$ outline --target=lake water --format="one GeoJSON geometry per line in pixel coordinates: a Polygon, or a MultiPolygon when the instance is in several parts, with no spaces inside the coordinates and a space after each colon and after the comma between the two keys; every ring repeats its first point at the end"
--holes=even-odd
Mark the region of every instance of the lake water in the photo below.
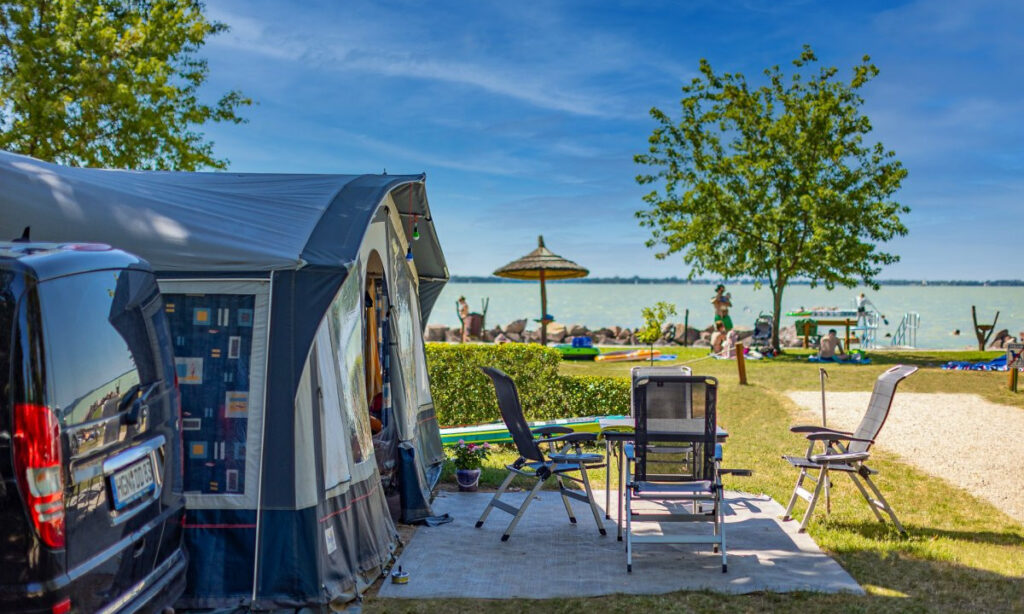
{"type": "MultiPolygon", "coordinates": [[[[852,308],[855,296],[863,291],[888,319],[889,325],[879,327],[879,342],[888,343],[885,332],[894,333],[905,312],[918,312],[921,318],[917,347],[937,349],[977,347],[971,321],[971,305],[978,306],[979,323],[990,323],[997,310],[1001,311],[996,329],[1006,328],[1016,337],[1024,328],[1024,287],[942,286],[883,286],[877,292],[868,288],[838,289],[831,292],[821,287],[812,289],[805,284],[786,287],[783,297],[783,313],[803,307],[826,306],[852,308]],[[962,333],[958,336],[951,334],[956,328],[962,333]]],[[[663,300],[675,304],[679,314],[670,320],[682,323],[684,309],[690,309],[689,324],[701,329],[712,323],[713,313],[710,300],[714,293],[714,284],[588,284],[555,282],[547,284],[548,310],[561,324],[580,323],[592,329],[614,325],[633,328],[642,323],[641,308],[663,300]]],[[[540,313],[539,284],[525,283],[448,283],[435,305],[428,323],[455,326],[459,324],[455,303],[460,295],[465,295],[472,311],[481,311],[481,298],[490,297],[489,308],[486,314],[486,326],[504,325],[516,319],[527,318],[534,329],[540,313]]],[[[731,285],[726,288],[732,295],[734,325],[751,327],[760,310],[770,314],[772,301],[767,287],[755,290],[753,285],[731,285]]],[[[782,325],[792,324],[796,318],[783,316],[782,325]]]]}

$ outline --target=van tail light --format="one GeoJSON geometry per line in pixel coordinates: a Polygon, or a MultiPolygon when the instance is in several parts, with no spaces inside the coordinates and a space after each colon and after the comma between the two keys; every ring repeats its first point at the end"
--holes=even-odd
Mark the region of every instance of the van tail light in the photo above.
{"type": "Polygon", "coordinates": [[[52,606],[51,610],[52,614],[68,614],[71,610],[71,598],[67,598],[63,600],[52,606]]]}
{"type": "Polygon", "coordinates": [[[20,403],[15,405],[15,431],[13,440],[15,468],[19,484],[26,501],[35,529],[44,543],[51,548],[63,548],[65,544],[65,518],[60,427],[58,420],[49,408],[41,405],[20,403]]]}

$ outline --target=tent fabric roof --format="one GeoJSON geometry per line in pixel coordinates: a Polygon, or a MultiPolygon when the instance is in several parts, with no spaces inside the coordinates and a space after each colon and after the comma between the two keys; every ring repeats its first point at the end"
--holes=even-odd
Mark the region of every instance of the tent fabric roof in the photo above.
{"type": "Polygon", "coordinates": [[[587,269],[573,262],[553,253],[545,247],[542,235],[538,239],[538,247],[526,255],[496,270],[494,276],[525,280],[538,280],[542,270],[546,280],[558,280],[585,277],[590,273],[587,269]]]}
{"type": "Polygon", "coordinates": [[[417,214],[422,237],[413,247],[418,273],[429,278],[448,279],[448,273],[430,216],[423,175],[355,175],[132,171],[64,167],[0,150],[0,236],[14,238],[31,225],[33,240],[103,242],[145,257],[157,271],[264,271],[300,268],[308,264],[346,268],[355,259],[367,225],[390,192],[400,215],[417,214]]]}

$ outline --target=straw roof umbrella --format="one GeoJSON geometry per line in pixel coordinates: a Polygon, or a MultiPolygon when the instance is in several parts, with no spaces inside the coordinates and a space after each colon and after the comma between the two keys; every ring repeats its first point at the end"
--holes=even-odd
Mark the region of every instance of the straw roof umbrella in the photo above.
{"type": "Polygon", "coordinates": [[[541,343],[547,345],[547,305],[546,280],[560,280],[585,277],[590,273],[586,268],[553,253],[545,247],[543,237],[539,235],[537,248],[526,255],[496,270],[493,274],[499,277],[524,280],[539,280],[541,296],[541,343]]]}

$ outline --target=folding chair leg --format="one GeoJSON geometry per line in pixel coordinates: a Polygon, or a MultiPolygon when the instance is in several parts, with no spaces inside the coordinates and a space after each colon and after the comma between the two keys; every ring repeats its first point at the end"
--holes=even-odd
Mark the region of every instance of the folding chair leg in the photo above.
{"type": "Polygon", "coordinates": [[[830,478],[826,475],[826,481],[824,487],[826,507],[826,515],[831,515],[831,483],[830,478]]]}
{"type": "Polygon", "coordinates": [[[880,523],[884,523],[885,521],[883,517],[877,508],[872,502],[872,498],[855,473],[850,473],[849,475],[874,514],[876,518],[880,523]]]}
{"type": "MultiPolygon", "coordinates": [[[[877,498],[878,502],[882,505],[883,509],[889,516],[901,534],[907,534],[907,532],[898,519],[894,511],[875,484],[873,482],[868,475],[862,475],[863,478],[877,498]]],[[[872,504],[872,508],[874,509],[874,504],[872,504]]]]}
{"type": "Polygon", "coordinates": [[[538,492],[546,481],[546,479],[538,479],[534,487],[530,490],[515,516],[506,529],[500,541],[507,541],[509,538],[515,527],[538,492]]]}
{"type": "Polygon", "coordinates": [[[797,532],[805,532],[813,513],[818,498],[828,477],[828,470],[827,466],[823,466],[817,479],[817,483],[803,520],[797,532]]]}
{"type": "Polygon", "coordinates": [[[565,493],[565,487],[561,477],[557,475],[555,477],[563,503],[571,523],[576,524],[577,522],[572,509],[569,499],[565,493]]]}
{"type": "Polygon", "coordinates": [[[724,517],[724,497],[720,490],[718,499],[716,503],[716,523],[717,533],[720,537],[720,544],[722,559],[722,573],[727,573],[727,560],[726,537],[724,517]]]}
{"type": "Polygon", "coordinates": [[[801,468],[797,481],[783,517],[783,521],[787,521],[792,519],[792,511],[799,496],[798,493],[802,486],[804,480],[807,475],[806,469],[801,468]]]}
{"type": "Polygon", "coordinates": [[[610,478],[611,474],[612,445],[609,439],[605,438],[605,455],[606,461],[605,470],[605,497],[606,501],[605,510],[605,519],[610,519],[610,488],[611,482],[610,478]]]}
{"type": "MultiPolygon", "coordinates": [[[[601,535],[606,535],[607,533],[601,518],[601,514],[596,503],[589,479],[586,467],[582,464],[579,465],[588,501],[596,523],[601,535]]],[[[568,499],[565,504],[568,506],[568,499]]]]}
{"type": "Polygon", "coordinates": [[[476,523],[474,527],[478,528],[482,527],[491,510],[506,490],[515,476],[515,473],[510,471],[505,479],[502,483],[476,523]]]}
{"type": "Polygon", "coordinates": [[[625,495],[625,522],[626,526],[625,530],[625,534],[627,566],[627,573],[631,573],[632,569],[632,533],[631,520],[632,516],[631,509],[631,490],[627,484],[625,495]]]}

